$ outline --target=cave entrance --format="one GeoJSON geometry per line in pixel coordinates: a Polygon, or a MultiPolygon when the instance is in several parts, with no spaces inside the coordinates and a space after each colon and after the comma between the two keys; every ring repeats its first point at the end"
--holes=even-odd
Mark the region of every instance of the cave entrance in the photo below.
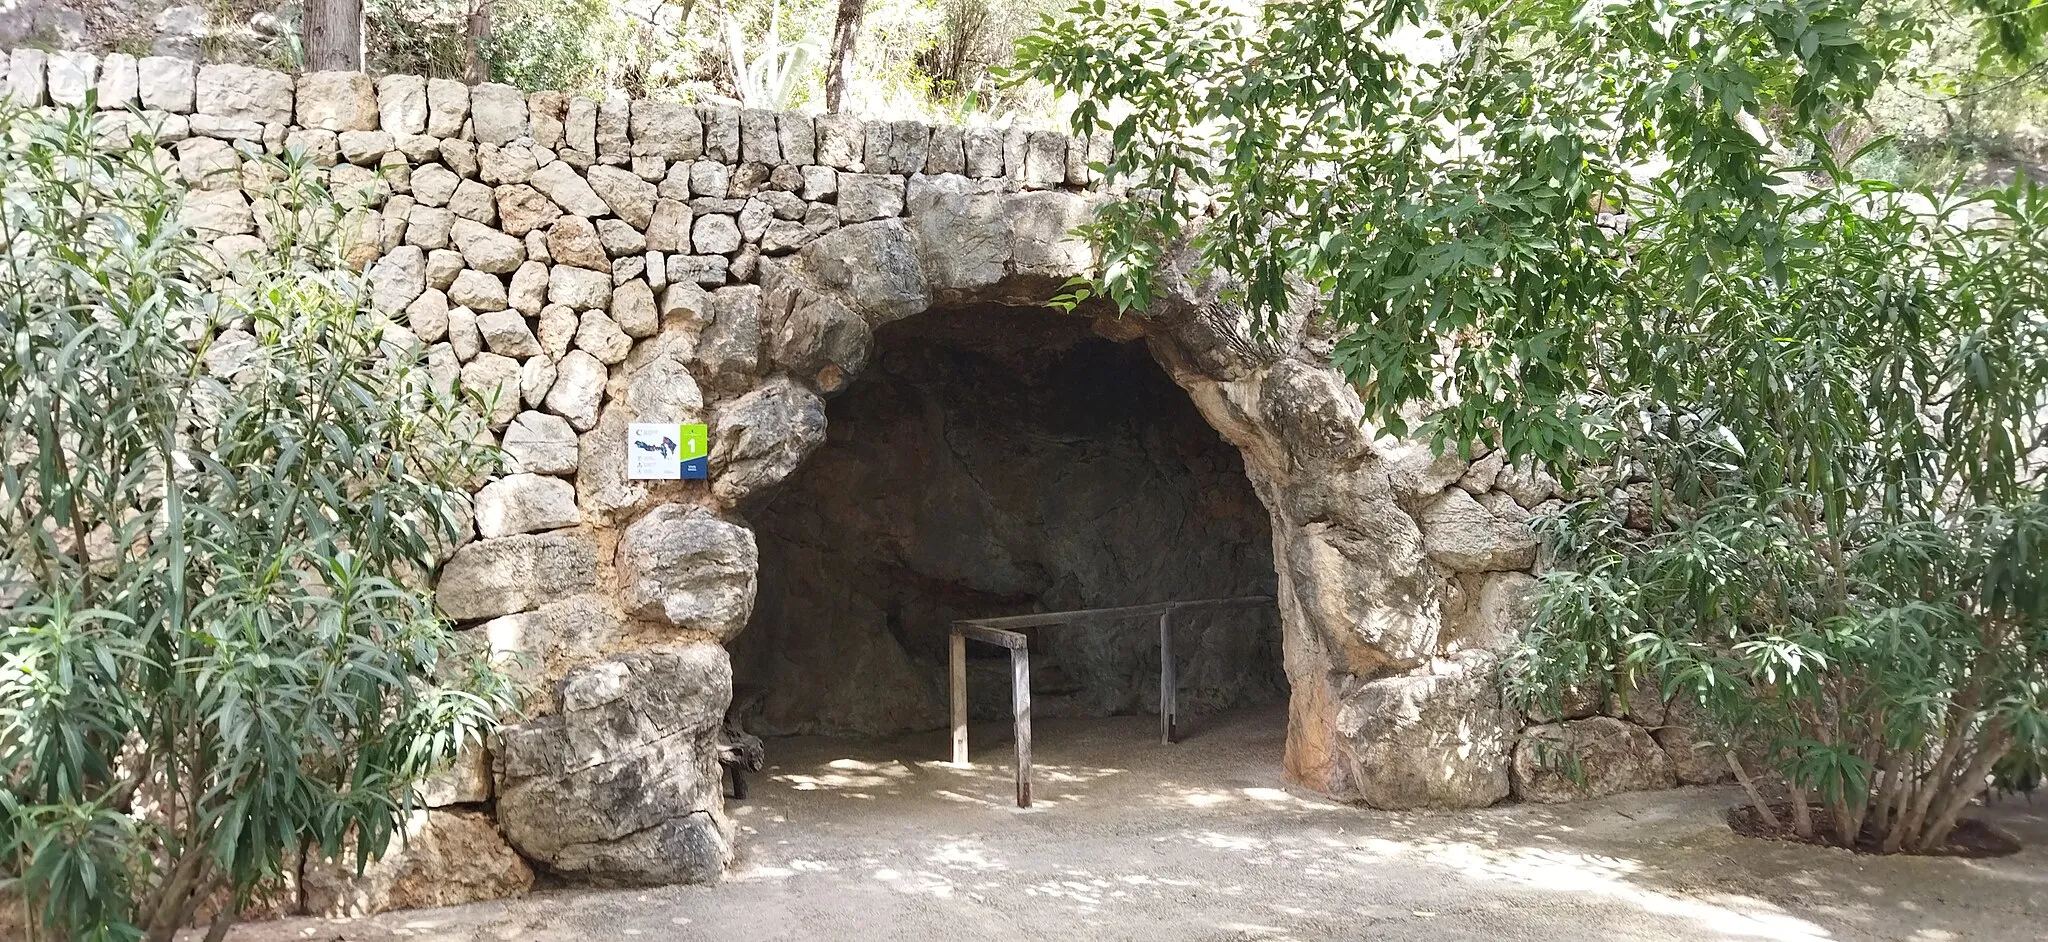
{"type": "MultiPolygon", "coordinates": [[[[761,551],[758,594],[750,624],[732,643],[738,721],[758,736],[820,735],[873,741],[931,732],[933,760],[949,756],[948,649],[951,623],[963,619],[1277,593],[1269,517],[1246,477],[1241,455],[1212,429],[1140,342],[1116,343],[1092,333],[1087,320],[1032,308],[957,305],[884,325],[863,374],[827,406],[827,439],[785,482],[745,508],[761,551]]],[[[1030,640],[1032,712],[1037,719],[1153,716],[1160,700],[1157,622],[1127,621],[1033,628],[1030,640]]],[[[1174,644],[1181,729],[1199,740],[1206,718],[1242,708],[1278,707],[1287,697],[1278,612],[1267,606],[1186,613],[1175,618],[1174,644]]],[[[1009,657],[990,645],[969,645],[968,686],[979,761],[1000,762],[1011,714],[1009,657]]],[[[1041,750],[1055,747],[1056,727],[1040,732],[1041,750]]]]}

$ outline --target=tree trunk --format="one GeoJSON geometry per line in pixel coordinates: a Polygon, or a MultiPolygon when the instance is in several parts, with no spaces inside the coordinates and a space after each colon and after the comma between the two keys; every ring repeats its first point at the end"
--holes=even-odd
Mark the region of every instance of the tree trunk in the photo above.
{"type": "Polygon", "coordinates": [[[364,67],[362,0],[307,0],[303,9],[303,34],[305,53],[305,70],[310,71],[362,71],[364,67]]]}
{"type": "Polygon", "coordinates": [[[490,0],[472,0],[472,5],[465,22],[465,47],[466,57],[464,81],[472,85],[490,81],[489,67],[482,57],[481,48],[490,39],[491,29],[490,0]]]}
{"type": "Polygon", "coordinates": [[[854,54],[862,20],[866,9],[866,0],[840,0],[836,20],[826,79],[826,106],[829,113],[841,112],[848,63],[854,54]]]}

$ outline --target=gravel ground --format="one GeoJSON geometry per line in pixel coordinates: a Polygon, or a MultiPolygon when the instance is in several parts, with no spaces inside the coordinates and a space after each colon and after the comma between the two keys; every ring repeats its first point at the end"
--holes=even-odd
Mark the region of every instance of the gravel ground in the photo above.
{"type": "Polygon", "coordinates": [[[877,744],[808,738],[769,741],[770,771],[733,813],[744,833],[741,859],[724,885],[636,891],[546,891],[521,900],[342,921],[303,919],[239,927],[231,939],[467,942],[482,940],[1088,939],[1256,940],[1361,939],[1444,940],[2048,940],[2048,800],[2001,802],[1985,815],[2029,844],[2020,855],[1992,860],[1875,858],[1733,836],[1720,815],[1741,798],[1733,789],[1696,789],[1629,795],[1562,806],[1514,806],[1458,813],[1382,813],[1330,803],[1279,783],[1283,714],[1262,711],[1195,720],[1182,745],[1160,747],[1151,717],[1040,722],[1036,733],[1039,802],[1028,812],[1013,808],[1005,731],[976,727],[979,766],[966,771],[938,761],[949,749],[943,732],[877,744]]]}

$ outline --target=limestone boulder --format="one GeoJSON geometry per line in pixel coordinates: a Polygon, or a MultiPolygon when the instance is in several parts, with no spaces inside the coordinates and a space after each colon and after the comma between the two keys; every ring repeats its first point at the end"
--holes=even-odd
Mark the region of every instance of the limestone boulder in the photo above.
{"type": "MultiPolygon", "coordinates": [[[[529,689],[523,705],[530,715],[541,715],[558,709],[556,684],[566,672],[601,659],[606,652],[618,648],[625,635],[624,622],[607,596],[586,593],[546,603],[535,610],[493,618],[474,630],[484,634],[493,663],[529,689]]],[[[486,795],[494,788],[489,769],[485,769],[486,795]]]]}
{"type": "Polygon", "coordinates": [[[609,307],[612,293],[612,278],[604,272],[558,263],[549,272],[548,303],[562,305],[578,311],[600,310],[609,307]]]}
{"type": "Polygon", "coordinates": [[[510,475],[487,485],[476,494],[475,517],[479,535],[488,539],[573,526],[581,521],[573,486],[559,478],[533,473],[520,473],[510,475]]]}
{"type": "Polygon", "coordinates": [[[760,305],[762,290],[754,285],[737,285],[717,289],[711,293],[705,308],[708,321],[696,346],[696,374],[704,384],[723,391],[736,391],[750,385],[759,364],[761,345],[760,305]]]}
{"type": "Polygon", "coordinates": [[[654,185],[623,169],[601,165],[592,167],[587,174],[588,185],[614,214],[640,231],[646,229],[650,221],[657,197],[657,189],[654,185]]]}
{"type": "Polygon", "coordinates": [[[557,365],[557,378],[544,399],[546,410],[562,417],[580,432],[596,426],[608,375],[606,365],[584,350],[573,350],[564,355],[557,365]]]}
{"type": "Polygon", "coordinates": [[[564,877],[614,884],[690,883],[717,880],[732,857],[732,830],[723,813],[714,740],[731,696],[730,664],[723,648],[713,644],[685,644],[635,650],[571,672],[561,683],[558,714],[502,729],[495,749],[499,821],[507,837],[520,852],[564,877]]]}
{"type": "Polygon", "coordinates": [[[791,289],[779,297],[771,289],[766,326],[773,363],[805,381],[820,393],[835,393],[844,387],[866,362],[872,345],[872,332],[865,321],[837,299],[805,290],[791,289]]]}
{"type": "Polygon", "coordinates": [[[1522,800],[1539,803],[1555,803],[1632,791],[1671,788],[1678,782],[1671,763],[1649,732],[1637,725],[1612,717],[1600,716],[1526,728],[1515,748],[1513,762],[1514,794],[1522,800]]]}
{"type": "Polygon", "coordinates": [[[1363,429],[1363,406],[1333,368],[1310,365],[1294,359],[1284,359],[1272,366],[1260,388],[1260,407],[1268,426],[1297,460],[1347,461],[1364,454],[1367,444],[1363,429]]]}
{"type": "MultiPolygon", "coordinates": [[[[404,245],[392,250],[372,265],[367,274],[372,309],[383,314],[394,315],[406,310],[426,289],[425,255],[417,246],[404,245]]],[[[445,322],[445,306],[443,312],[445,322]]]]}
{"type": "Polygon", "coordinates": [[[294,95],[294,77],[281,72],[235,64],[210,64],[199,67],[196,85],[195,110],[202,114],[218,118],[249,121],[264,124],[288,124],[292,122],[294,95]]]}
{"type": "Polygon", "coordinates": [[[533,173],[529,183],[552,200],[564,211],[570,214],[585,217],[603,216],[610,212],[610,207],[575,169],[566,162],[558,161],[541,167],[533,173]]]}
{"type": "Polygon", "coordinates": [[[834,290],[844,301],[876,325],[920,313],[932,305],[933,291],[919,260],[913,237],[902,219],[889,219],[845,226],[823,235],[795,254],[796,261],[823,286],[834,290]]]}
{"type": "Polygon", "coordinates": [[[754,605],[758,556],[752,531],[721,519],[704,507],[664,504],[632,523],[620,538],[617,557],[622,602],[628,615],[665,623],[687,631],[705,634],[722,643],[743,629],[754,605]]]}
{"type": "Polygon", "coordinates": [[[1447,674],[1391,677],[1365,683],[1341,701],[1336,723],[1349,760],[1350,796],[1374,808],[1391,809],[1486,807],[1510,795],[1510,751],[1514,746],[1514,724],[1501,703],[1498,681],[1488,670],[1462,670],[1447,674]]]}
{"type": "Polygon", "coordinates": [[[908,223],[916,239],[919,260],[936,294],[979,292],[1003,280],[1012,256],[1012,229],[1005,211],[1006,199],[1001,183],[948,174],[934,177],[921,175],[911,178],[908,189],[908,223]]]}
{"type": "Polygon", "coordinates": [[[1457,603],[1446,612],[1444,629],[1440,638],[1441,653],[1447,655],[1468,651],[1504,652],[1519,637],[1532,615],[1536,585],[1535,578],[1522,571],[1461,574],[1456,581],[1459,588],[1457,603]]]}
{"type": "Polygon", "coordinates": [[[331,918],[365,916],[388,911],[449,906],[522,896],[531,889],[535,877],[529,865],[511,848],[487,812],[452,809],[416,810],[405,816],[381,856],[368,864],[361,875],[356,875],[353,841],[337,859],[308,862],[301,887],[310,914],[331,918]]]}
{"type": "Polygon", "coordinates": [[[476,141],[481,144],[504,145],[528,134],[528,114],[525,94],[518,88],[503,84],[486,82],[470,88],[470,114],[476,141]]]}
{"type": "Polygon", "coordinates": [[[429,114],[426,79],[418,76],[393,74],[379,77],[376,83],[376,100],[380,128],[395,135],[425,135],[429,114]]]}
{"type": "Polygon", "coordinates": [[[826,422],[822,401],[808,389],[782,376],[775,377],[721,409],[712,433],[711,456],[714,495],[730,506],[779,482],[793,472],[824,439],[826,422]]]}
{"type": "Polygon", "coordinates": [[[1432,559],[1453,570],[1467,572],[1525,570],[1534,564],[1539,546],[1536,536],[1524,522],[1502,518],[1489,510],[1463,489],[1449,488],[1423,508],[1417,518],[1424,535],[1424,549],[1432,559]]]}
{"type": "Polygon", "coordinates": [[[526,259],[524,242],[488,226],[469,219],[455,219],[450,232],[453,243],[469,267],[478,271],[493,274],[508,274],[516,270],[526,259]]]}
{"type": "Polygon", "coordinates": [[[373,131],[379,128],[378,98],[375,84],[368,75],[352,71],[323,71],[300,74],[296,84],[297,125],[304,127],[337,132],[348,131],[373,131]]]}
{"type": "Polygon", "coordinates": [[[519,535],[470,543],[457,550],[442,569],[435,593],[443,612],[456,621],[480,620],[530,609],[550,600],[593,590],[597,587],[597,545],[594,536],[584,532],[568,531],[551,533],[519,535]]]}

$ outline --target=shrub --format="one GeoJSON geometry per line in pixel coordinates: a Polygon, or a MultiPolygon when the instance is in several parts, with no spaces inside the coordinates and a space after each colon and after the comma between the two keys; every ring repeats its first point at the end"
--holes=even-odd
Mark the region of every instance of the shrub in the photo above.
{"type": "Polygon", "coordinates": [[[1,857],[19,876],[43,930],[60,939],[166,939],[205,908],[217,912],[213,937],[292,854],[337,855],[352,834],[363,858],[386,845],[414,784],[488,727],[506,696],[495,674],[459,646],[422,583],[467,522],[461,485],[493,458],[469,442],[463,403],[428,381],[415,348],[359,308],[359,279],[337,262],[335,205],[301,175],[288,175],[269,203],[271,251],[241,257],[233,284],[179,219],[181,199],[148,143],[101,151],[87,111],[49,115],[0,110],[0,343],[0,653],[1,857]]]}

